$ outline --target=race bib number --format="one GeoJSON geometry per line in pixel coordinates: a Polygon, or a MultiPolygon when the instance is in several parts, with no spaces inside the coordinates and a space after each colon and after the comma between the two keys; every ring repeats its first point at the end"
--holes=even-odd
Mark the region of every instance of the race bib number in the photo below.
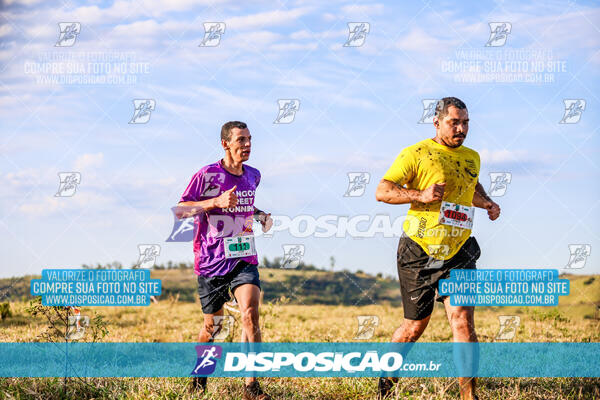
{"type": "Polygon", "coordinates": [[[439,217],[439,222],[442,224],[448,225],[465,229],[472,229],[474,213],[474,207],[470,207],[448,202],[442,200],[439,217]]]}
{"type": "Polygon", "coordinates": [[[256,255],[254,237],[253,235],[245,235],[241,236],[230,237],[224,238],[224,242],[225,258],[235,258],[251,256],[256,255]]]}

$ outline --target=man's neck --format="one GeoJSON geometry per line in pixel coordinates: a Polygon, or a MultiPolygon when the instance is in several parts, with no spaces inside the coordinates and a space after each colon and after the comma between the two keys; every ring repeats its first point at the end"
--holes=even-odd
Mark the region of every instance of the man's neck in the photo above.
{"type": "Polygon", "coordinates": [[[243,163],[241,162],[235,162],[230,156],[226,155],[222,160],[222,165],[224,169],[232,174],[237,175],[242,175],[243,173],[243,163]]]}
{"type": "Polygon", "coordinates": [[[458,146],[451,146],[444,142],[441,138],[436,135],[432,140],[438,143],[439,144],[449,148],[453,148],[454,149],[460,147],[460,145],[458,146]]]}

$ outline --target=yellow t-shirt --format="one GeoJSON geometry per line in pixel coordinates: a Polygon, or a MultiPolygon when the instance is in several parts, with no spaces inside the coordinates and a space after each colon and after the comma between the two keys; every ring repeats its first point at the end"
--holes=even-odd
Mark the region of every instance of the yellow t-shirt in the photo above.
{"type": "MultiPolygon", "coordinates": [[[[446,182],[443,200],[449,202],[466,206],[471,206],[480,168],[480,158],[477,152],[465,146],[451,148],[440,144],[431,139],[426,139],[402,150],[383,178],[387,180],[410,189],[423,190],[435,183],[439,184],[446,182]]],[[[446,260],[454,256],[469,237],[471,230],[438,223],[441,201],[426,204],[417,202],[412,203],[403,226],[404,232],[412,239],[419,244],[428,255],[436,259],[446,260]]]]}

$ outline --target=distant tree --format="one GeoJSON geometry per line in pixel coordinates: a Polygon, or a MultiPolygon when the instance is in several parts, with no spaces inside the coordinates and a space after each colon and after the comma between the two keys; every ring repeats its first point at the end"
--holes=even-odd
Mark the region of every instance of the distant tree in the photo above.
{"type": "Polygon", "coordinates": [[[262,263],[263,267],[268,268],[272,268],[272,266],[270,262],[266,256],[263,256],[262,263]]]}

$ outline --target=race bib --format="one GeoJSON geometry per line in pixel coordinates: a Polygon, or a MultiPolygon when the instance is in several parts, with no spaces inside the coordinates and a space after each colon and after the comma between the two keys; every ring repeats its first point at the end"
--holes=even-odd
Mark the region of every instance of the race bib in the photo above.
{"type": "Polygon", "coordinates": [[[230,237],[224,238],[224,242],[225,258],[235,258],[251,256],[256,255],[255,244],[253,235],[245,235],[241,236],[230,237]]]}
{"type": "Polygon", "coordinates": [[[439,222],[442,224],[448,225],[465,229],[472,229],[474,213],[474,207],[470,207],[444,201],[442,201],[439,216],[439,222]]]}

